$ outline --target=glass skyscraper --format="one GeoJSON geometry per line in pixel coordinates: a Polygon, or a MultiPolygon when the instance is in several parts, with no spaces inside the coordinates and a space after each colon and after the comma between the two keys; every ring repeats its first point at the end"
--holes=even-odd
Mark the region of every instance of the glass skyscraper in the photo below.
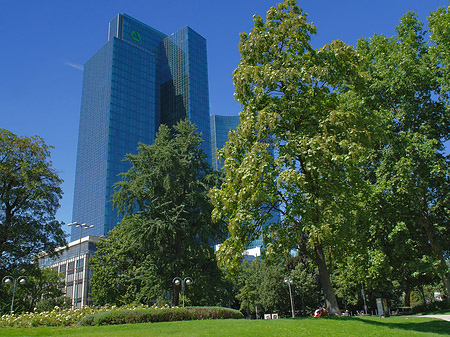
{"type": "Polygon", "coordinates": [[[229,131],[236,129],[240,123],[240,117],[237,115],[233,116],[215,115],[210,115],[211,133],[211,146],[212,168],[215,170],[220,171],[223,165],[223,160],[219,160],[217,157],[217,152],[225,146],[225,144],[228,140],[228,135],[229,131]]]}
{"type": "MultiPolygon", "coordinates": [[[[217,151],[223,148],[228,140],[228,135],[231,130],[236,130],[240,122],[240,116],[210,115],[211,133],[211,149],[212,165],[213,169],[220,171],[223,166],[223,160],[219,160],[217,157],[217,151]]],[[[263,247],[263,239],[261,235],[260,237],[252,241],[246,248],[247,249],[259,248],[263,247]]],[[[267,221],[263,226],[264,227],[268,226],[269,224],[278,222],[280,219],[280,213],[276,211],[271,212],[272,218],[267,221]]]]}
{"type": "MultiPolygon", "coordinates": [[[[202,146],[211,160],[211,149],[206,43],[205,39],[188,26],[168,36],[144,24],[125,14],[118,14],[109,24],[108,42],[93,56],[85,63],[80,120],[73,212],[73,221],[96,226],[91,229],[84,230],[82,235],[102,236],[107,234],[120,220],[112,206],[111,199],[114,183],[120,179],[119,174],[130,169],[129,163],[122,161],[127,153],[135,153],[139,142],[151,144],[161,123],[172,126],[182,119],[187,118],[196,125],[204,140],[202,146]]],[[[79,239],[80,233],[79,228],[72,228],[71,240],[79,239]]]]}

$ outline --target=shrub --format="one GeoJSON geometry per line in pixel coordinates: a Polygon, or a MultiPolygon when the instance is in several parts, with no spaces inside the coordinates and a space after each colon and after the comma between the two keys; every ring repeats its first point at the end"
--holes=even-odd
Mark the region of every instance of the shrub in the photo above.
{"type": "Polygon", "coordinates": [[[238,319],[243,318],[243,314],[239,311],[227,308],[217,307],[188,307],[187,310],[192,310],[196,320],[209,319],[238,319]]]}
{"type": "Polygon", "coordinates": [[[214,308],[202,307],[191,307],[187,308],[165,308],[161,309],[157,308],[140,309],[134,310],[119,310],[104,312],[92,315],[85,316],[79,323],[81,325],[100,325],[123,324],[141,323],[150,322],[162,322],[173,321],[192,320],[215,319],[227,319],[231,318],[238,319],[243,318],[243,314],[236,310],[226,308],[212,307],[214,308]]]}
{"type": "Polygon", "coordinates": [[[446,310],[450,309],[450,302],[448,301],[440,301],[442,302],[435,301],[437,302],[432,302],[428,304],[418,305],[420,306],[415,306],[412,310],[413,313],[416,313],[436,311],[446,310]]]}

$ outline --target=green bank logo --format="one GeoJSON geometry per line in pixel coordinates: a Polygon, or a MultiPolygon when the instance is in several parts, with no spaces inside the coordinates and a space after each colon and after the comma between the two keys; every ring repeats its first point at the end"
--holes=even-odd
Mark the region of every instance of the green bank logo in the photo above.
{"type": "Polygon", "coordinates": [[[133,30],[130,34],[132,39],[137,42],[140,42],[141,38],[140,34],[137,31],[133,30]]]}

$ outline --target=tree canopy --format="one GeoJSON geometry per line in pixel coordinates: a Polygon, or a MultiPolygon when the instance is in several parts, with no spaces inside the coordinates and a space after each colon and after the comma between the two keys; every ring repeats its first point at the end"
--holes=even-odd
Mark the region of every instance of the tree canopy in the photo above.
{"type": "Polygon", "coordinates": [[[229,230],[232,236],[221,249],[222,258],[237,257],[244,246],[235,242],[245,242],[269,216],[268,209],[275,209],[282,214],[279,226],[272,226],[271,244],[267,248],[281,246],[289,249],[298,244],[302,235],[306,235],[309,241],[310,252],[318,266],[327,305],[333,314],[339,311],[330,279],[330,271],[326,264],[327,253],[340,239],[344,240],[351,229],[349,219],[356,216],[360,198],[365,188],[361,173],[370,140],[376,136],[371,128],[377,116],[367,109],[350,89],[358,87],[362,81],[357,70],[358,58],[354,49],[338,40],[316,51],[310,44],[310,38],[317,28],[306,21],[306,16],[294,1],[286,1],[268,10],[265,22],[261,17],[254,15],[252,33],[242,33],[240,44],[241,60],[233,75],[237,99],[243,106],[240,126],[232,134],[224,150],[226,179],[221,188],[214,190],[213,197],[215,204],[216,217],[224,216],[230,220],[229,230]]]}
{"type": "MultiPolygon", "coordinates": [[[[38,265],[32,264],[28,264],[19,271],[8,272],[7,276],[11,276],[17,280],[13,308],[15,312],[51,311],[55,306],[64,307],[70,306],[70,299],[64,296],[64,281],[56,270],[46,268],[40,269],[38,265]],[[19,282],[21,276],[26,276],[26,282],[23,284],[19,282]]],[[[0,298],[0,313],[5,314],[10,312],[14,284],[2,284],[2,290],[0,298]]]]}
{"type": "Polygon", "coordinates": [[[188,300],[196,304],[217,304],[228,299],[219,291],[212,291],[212,284],[220,290],[224,284],[216,263],[212,245],[224,239],[224,227],[222,223],[211,223],[212,206],[208,196],[209,188],[218,183],[218,176],[209,166],[204,151],[200,148],[201,136],[195,131],[195,127],[187,121],[181,121],[171,130],[166,125],[161,125],[153,145],[139,144],[137,155],[127,155],[126,159],[132,166],[130,170],[122,174],[122,180],[116,184],[116,191],[113,197],[114,204],[124,216],[122,221],[112,232],[110,237],[98,243],[98,250],[90,262],[94,269],[93,288],[94,299],[98,302],[116,303],[138,301],[145,303],[158,299],[164,299],[169,289],[173,287],[172,305],[178,305],[180,287],[171,283],[175,277],[192,277],[194,285],[186,289],[188,300]]]}
{"type": "Polygon", "coordinates": [[[55,219],[55,215],[58,208],[62,193],[60,186],[62,182],[49,160],[51,146],[45,144],[44,140],[38,136],[20,137],[7,130],[0,129],[0,272],[10,271],[24,264],[30,263],[35,255],[43,250],[53,254],[54,248],[65,245],[65,234],[61,227],[62,223],[55,219]]]}
{"type": "MultiPolygon", "coordinates": [[[[366,105],[384,115],[387,121],[383,140],[379,145],[379,150],[373,162],[373,182],[375,187],[371,207],[371,221],[372,243],[384,241],[381,246],[394,272],[407,291],[421,278],[437,272],[433,265],[437,265],[447,294],[449,289],[449,269],[444,255],[450,242],[448,232],[449,183],[450,169],[448,158],[444,153],[444,143],[449,139],[450,115],[445,77],[447,72],[445,60],[440,52],[443,46],[441,41],[434,34],[434,41],[427,40],[423,24],[418,19],[416,13],[408,12],[401,19],[396,29],[396,35],[389,37],[376,35],[370,39],[362,39],[358,41],[357,50],[361,60],[361,72],[367,81],[362,94],[366,105]]],[[[431,32],[440,32],[446,20],[437,23],[434,18],[442,13],[442,9],[430,15],[431,32]]]]}
{"type": "Polygon", "coordinates": [[[254,26],[250,33],[242,33],[239,45],[241,60],[233,75],[237,100],[242,104],[241,123],[222,151],[225,175],[224,184],[211,192],[215,219],[228,219],[230,236],[219,251],[220,262],[232,267],[240,263],[240,255],[252,238],[264,231],[268,255],[282,255],[293,248],[301,249],[317,265],[326,303],[331,313],[338,313],[339,308],[331,281],[331,274],[335,272],[341,284],[347,282],[348,287],[359,287],[361,282],[372,282],[370,286],[385,284],[387,278],[400,283],[405,290],[432,278],[438,271],[447,290],[449,270],[445,256],[448,252],[449,159],[443,151],[449,132],[448,49],[450,40],[446,34],[450,17],[447,10],[441,9],[430,15],[430,40],[415,14],[409,12],[401,19],[393,38],[376,35],[370,39],[360,39],[356,49],[337,40],[318,49],[311,47],[310,39],[316,30],[294,0],[286,0],[268,10],[265,20],[256,14],[253,18],[254,26]],[[263,225],[274,210],[281,214],[280,221],[263,231],[263,225]]]}

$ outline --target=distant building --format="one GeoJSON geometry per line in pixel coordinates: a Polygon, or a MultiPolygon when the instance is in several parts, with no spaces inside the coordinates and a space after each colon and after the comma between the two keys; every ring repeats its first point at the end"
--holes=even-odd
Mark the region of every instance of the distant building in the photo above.
{"type": "MultiPolygon", "coordinates": [[[[204,141],[202,145],[210,160],[211,151],[206,40],[200,35],[190,28],[186,27],[170,35],[166,35],[125,14],[118,14],[109,24],[109,41],[93,56],[85,63],[81,107],[72,221],[96,226],[86,231],[86,235],[105,236],[121,219],[112,208],[111,197],[113,193],[113,185],[120,179],[119,174],[127,171],[130,167],[129,163],[122,161],[127,153],[135,153],[139,142],[153,144],[156,132],[162,123],[172,126],[182,119],[188,118],[202,135],[204,141]]],[[[72,228],[72,240],[77,240],[81,232],[72,228]]]]}
{"type": "Polygon", "coordinates": [[[62,254],[55,257],[49,257],[46,253],[42,253],[37,257],[38,263],[40,268],[50,268],[59,272],[64,281],[63,291],[67,297],[71,298],[71,302],[74,307],[79,307],[92,304],[93,302],[90,294],[91,288],[92,269],[89,268],[88,260],[96,251],[96,243],[100,237],[90,236],[86,236],[81,239],[81,245],[79,239],[71,242],[65,246],[56,249],[62,254]]]}
{"type": "Polygon", "coordinates": [[[228,140],[228,133],[232,130],[236,129],[240,123],[240,118],[238,115],[232,116],[216,115],[214,114],[210,116],[211,130],[211,148],[212,168],[217,171],[220,171],[223,165],[223,160],[219,160],[217,157],[217,152],[225,146],[225,144],[228,140]]]}
{"type": "Polygon", "coordinates": [[[262,247],[263,249],[262,244],[261,246],[253,248],[247,249],[243,252],[243,260],[250,262],[251,262],[256,259],[261,259],[262,247]]]}
{"type": "MultiPolygon", "coordinates": [[[[235,116],[216,115],[212,114],[210,119],[211,127],[211,149],[212,165],[213,169],[220,171],[224,165],[223,160],[219,160],[217,157],[217,152],[224,147],[228,139],[229,131],[236,130],[240,122],[240,116],[235,116]]],[[[263,239],[261,235],[260,237],[254,240],[248,245],[246,250],[244,253],[245,256],[260,256],[261,253],[261,249],[264,249],[263,239]]],[[[272,217],[262,226],[265,227],[271,223],[279,222],[280,218],[280,213],[276,211],[271,212],[272,217]]],[[[217,244],[215,249],[218,249],[217,244]]]]}
{"type": "MultiPolygon", "coordinates": [[[[249,243],[249,244],[246,248],[246,250],[250,252],[254,252],[255,250],[253,249],[259,249],[257,248],[264,250],[265,248],[262,235],[261,234],[258,238],[249,243]]],[[[268,226],[273,223],[276,223],[280,221],[280,212],[276,211],[271,211],[270,213],[272,217],[265,222],[262,227],[264,228],[268,226]]],[[[253,253],[249,254],[253,256],[253,253]]]]}

